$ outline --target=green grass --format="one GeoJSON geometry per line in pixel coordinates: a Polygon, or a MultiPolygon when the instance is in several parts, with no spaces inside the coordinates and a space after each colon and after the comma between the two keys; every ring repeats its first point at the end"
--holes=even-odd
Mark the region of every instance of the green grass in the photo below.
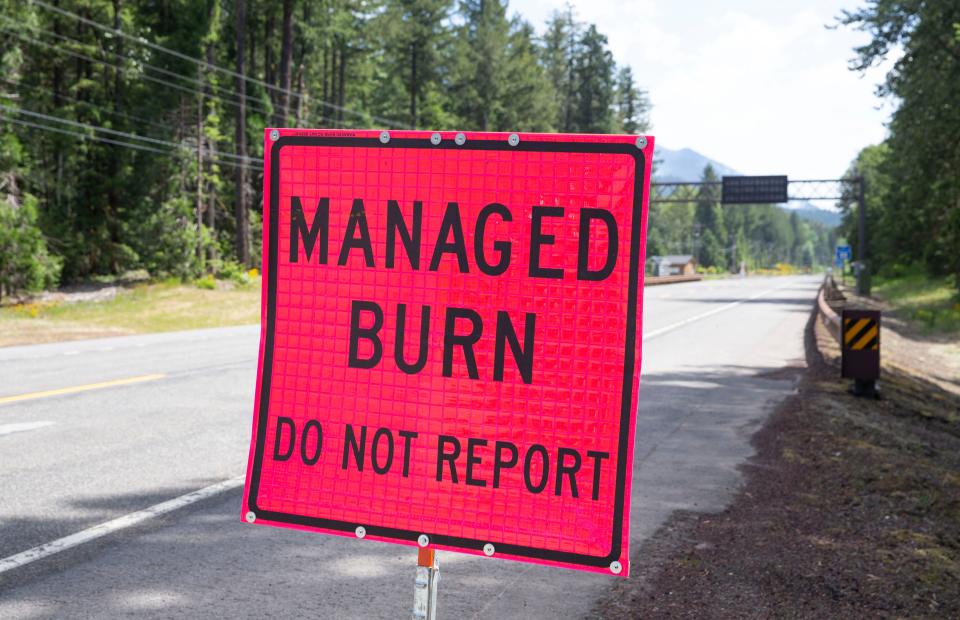
{"type": "Polygon", "coordinates": [[[120,291],[110,300],[70,303],[34,302],[0,308],[0,346],[141,333],[170,331],[255,323],[259,322],[260,302],[260,278],[256,277],[244,285],[222,282],[181,283],[177,281],[140,284],[120,291]]]}
{"type": "Polygon", "coordinates": [[[873,294],[889,302],[899,316],[926,333],[947,334],[960,334],[960,298],[952,276],[932,277],[918,273],[893,278],[875,277],[873,287],[873,294]]]}

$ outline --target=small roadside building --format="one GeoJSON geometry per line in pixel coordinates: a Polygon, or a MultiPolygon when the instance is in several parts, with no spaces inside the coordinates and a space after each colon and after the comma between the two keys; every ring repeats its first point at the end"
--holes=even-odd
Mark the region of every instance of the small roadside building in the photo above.
{"type": "Polygon", "coordinates": [[[647,273],[654,276],[695,275],[696,261],[692,255],[668,255],[664,256],[652,256],[647,259],[647,273]]]}

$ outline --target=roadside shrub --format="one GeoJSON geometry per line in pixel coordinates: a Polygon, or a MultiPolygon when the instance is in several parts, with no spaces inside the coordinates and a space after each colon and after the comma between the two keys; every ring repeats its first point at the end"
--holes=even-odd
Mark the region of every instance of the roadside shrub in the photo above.
{"type": "Polygon", "coordinates": [[[58,283],[63,261],[49,253],[46,242],[37,224],[36,198],[27,194],[19,206],[6,199],[0,202],[0,302],[4,295],[8,296],[37,291],[54,286],[58,283]]]}
{"type": "Polygon", "coordinates": [[[207,290],[214,290],[216,287],[216,281],[212,275],[208,274],[200,278],[195,281],[195,285],[199,288],[207,290]]]}
{"type": "Polygon", "coordinates": [[[221,261],[216,270],[216,277],[222,280],[228,280],[240,285],[245,285],[250,283],[250,276],[245,268],[235,261],[231,260],[221,261]]]}
{"type": "Polygon", "coordinates": [[[187,198],[175,198],[164,203],[141,222],[134,236],[138,241],[136,251],[143,265],[152,276],[160,278],[171,276],[187,281],[200,274],[200,265],[197,255],[197,230],[192,218],[192,205],[187,198]]]}

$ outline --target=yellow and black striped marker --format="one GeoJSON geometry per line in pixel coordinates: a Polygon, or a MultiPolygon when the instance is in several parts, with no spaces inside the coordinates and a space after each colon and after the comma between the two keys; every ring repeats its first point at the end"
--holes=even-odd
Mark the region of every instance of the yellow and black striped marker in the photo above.
{"type": "Polygon", "coordinates": [[[879,329],[878,320],[871,318],[844,318],[844,347],[851,350],[878,350],[879,346],[879,329]]]}
{"type": "Polygon", "coordinates": [[[881,312],[873,310],[846,309],[842,310],[842,350],[841,371],[842,377],[856,379],[858,387],[855,394],[876,394],[872,383],[880,376],[880,348],[881,312]]]}

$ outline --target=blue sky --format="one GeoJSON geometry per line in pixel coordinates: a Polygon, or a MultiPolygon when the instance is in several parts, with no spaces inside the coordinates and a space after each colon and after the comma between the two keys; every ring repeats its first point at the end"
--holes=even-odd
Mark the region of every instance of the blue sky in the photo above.
{"type": "MultiPolygon", "coordinates": [[[[730,0],[722,1],[690,0],[577,0],[570,2],[580,20],[596,24],[607,37],[617,63],[631,65],[641,86],[649,91],[653,103],[652,132],[659,144],[674,149],[689,147],[747,174],[788,174],[792,178],[834,178],[841,175],[861,147],[884,139],[891,105],[874,97],[874,89],[889,65],[875,69],[863,77],[846,69],[853,47],[866,41],[868,35],[846,28],[826,29],[843,8],[856,8],[863,0],[730,0]]],[[[544,0],[512,0],[508,11],[522,15],[541,32],[548,15],[565,4],[544,0]]]]}

